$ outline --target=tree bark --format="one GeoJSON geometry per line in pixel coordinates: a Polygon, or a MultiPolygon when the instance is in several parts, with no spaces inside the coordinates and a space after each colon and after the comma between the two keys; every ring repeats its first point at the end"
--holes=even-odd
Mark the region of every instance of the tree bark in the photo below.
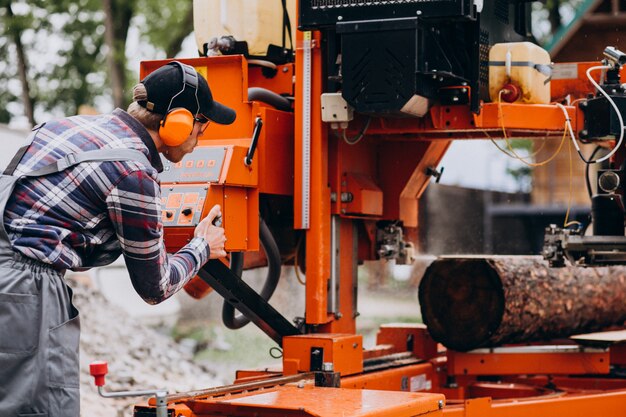
{"type": "MultiPolygon", "coordinates": [[[[21,40],[22,30],[21,26],[14,25],[15,27],[11,29],[11,35],[16,48],[18,63],[17,62],[19,76],[22,87],[22,98],[24,109],[24,113],[32,127],[36,124],[34,116],[34,103],[32,97],[31,98],[30,86],[27,75],[28,69],[28,64],[23,44],[21,40]]],[[[14,19],[14,15],[10,1],[6,7],[9,20],[14,19]]]]}
{"type": "Polygon", "coordinates": [[[125,55],[127,34],[130,26],[130,22],[134,14],[135,1],[108,0],[103,0],[103,9],[105,16],[105,42],[108,48],[107,59],[111,81],[112,94],[115,107],[124,108],[125,102],[124,94],[126,81],[126,59],[125,55]]]}
{"type": "Polygon", "coordinates": [[[419,298],[423,320],[433,338],[451,349],[462,351],[511,343],[549,340],[577,334],[596,331],[615,325],[622,325],[626,320],[626,267],[609,267],[587,268],[580,267],[550,268],[540,257],[455,257],[437,259],[427,270],[419,287],[419,298]]]}

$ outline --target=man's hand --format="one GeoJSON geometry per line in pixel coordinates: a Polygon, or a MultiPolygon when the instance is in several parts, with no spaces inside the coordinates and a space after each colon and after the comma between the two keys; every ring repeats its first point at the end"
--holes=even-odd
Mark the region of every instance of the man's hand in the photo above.
{"type": "Polygon", "coordinates": [[[221,217],[221,209],[219,205],[214,205],[206,217],[199,223],[195,229],[194,234],[195,237],[203,237],[210,247],[210,259],[215,259],[227,256],[224,247],[226,239],[223,227],[216,227],[213,223],[216,218],[221,217]]]}

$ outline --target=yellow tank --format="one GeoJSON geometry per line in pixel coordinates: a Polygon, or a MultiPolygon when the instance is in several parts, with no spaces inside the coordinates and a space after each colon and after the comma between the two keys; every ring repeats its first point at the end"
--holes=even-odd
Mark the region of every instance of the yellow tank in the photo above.
{"type": "Polygon", "coordinates": [[[541,47],[529,42],[517,42],[515,43],[502,43],[493,45],[489,54],[489,91],[491,100],[497,103],[501,91],[505,90],[502,94],[502,102],[513,102],[547,104],[550,102],[550,91],[551,61],[549,53],[541,47]]]}
{"type": "MultiPolygon", "coordinates": [[[[198,50],[202,51],[204,44],[209,42],[211,38],[232,35],[239,41],[247,41],[250,54],[256,55],[266,54],[268,44],[282,45],[282,31],[283,13],[281,0],[193,0],[194,16],[194,29],[198,50]]],[[[287,0],[287,6],[290,18],[293,38],[295,44],[295,33],[297,22],[295,11],[295,0],[287,0]]],[[[289,40],[287,35],[286,40],[287,47],[289,47],[289,40]]]]}

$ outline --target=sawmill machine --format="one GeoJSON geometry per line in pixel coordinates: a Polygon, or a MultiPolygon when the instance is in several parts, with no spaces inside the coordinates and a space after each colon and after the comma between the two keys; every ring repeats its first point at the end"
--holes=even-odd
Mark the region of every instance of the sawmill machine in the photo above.
{"type": "MultiPolygon", "coordinates": [[[[227,19],[223,8],[240,6],[238,19],[265,19],[262,26],[274,25],[280,40],[262,52],[253,51],[244,38],[216,33],[198,40],[199,58],[180,59],[206,77],[215,97],[238,112],[236,121],[230,126],[211,125],[194,151],[177,164],[166,162],[161,181],[166,246],[174,252],[193,236],[193,228],[215,203],[221,205],[229,260],[211,260],[185,289],[198,299],[212,288],[224,298],[224,325],[235,330],[251,322],[269,336],[282,350],[282,369],[239,370],[233,385],[188,393],[163,395],[135,407],[135,416],[400,416],[433,415],[466,416],[626,416],[626,346],[616,338],[589,346],[571,340],[486,347],[465,352],[444,348],[422,324],[390,324],[381,326],[374,346],[363,346],[363,337],[357,333],[357,266],[364,260],[387,259],[406,264],[412,263],[418,226],[418,199],[430,181],[439,179],[438,165],[452,140],[536,138],[596,142],[611,149],[612,168],[601,172],[603,195],[594,202],[594,241],[566,228],[553,228],[546,239],[546,256],[559,265],[569,257],[592,264],[600,238],[605,252],[623,252],[623,207],[617,215],[623,187],[623,93],[620,70],[626,59],[618,48],[608,47],[603,62],[552,64],[547,53],[529,42],[530,2],[519,0],[299,0],[296,12],[289,12],[290,1],[195,2],[196,35],[206,32],[207,18],[227,19]],[[306,279],[302,318],[285,318],[270,303],[282,265],[294,265],[306,279]],[[241,278],[242,270],[267,265],[269,276],[258,294],[241,278]],[[254,7],[275,10],[271,19],[254,7]],[[612,216],[610,226],[605,226],[603,210],[612,216]],[[583,247],[571,248],[581,238],[583,247]]],[[[142,61],[140,78],[171,60],[142,61]]]]}

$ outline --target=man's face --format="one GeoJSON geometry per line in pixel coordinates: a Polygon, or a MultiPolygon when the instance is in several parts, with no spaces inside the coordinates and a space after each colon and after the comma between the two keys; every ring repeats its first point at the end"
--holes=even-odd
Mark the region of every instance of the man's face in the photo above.
{"type": "Polygon", "coordinates": [[[194,127],[191,133],[187,139],[181,144],[177,146],[173,146],[167,147],[163,153],[166,159],[174,163],[180,162],[186,154],[191,153],[197,144],[199,139],[203,134],[209,123],[208,121],[204,123],[194,122],[194,127]]]}

